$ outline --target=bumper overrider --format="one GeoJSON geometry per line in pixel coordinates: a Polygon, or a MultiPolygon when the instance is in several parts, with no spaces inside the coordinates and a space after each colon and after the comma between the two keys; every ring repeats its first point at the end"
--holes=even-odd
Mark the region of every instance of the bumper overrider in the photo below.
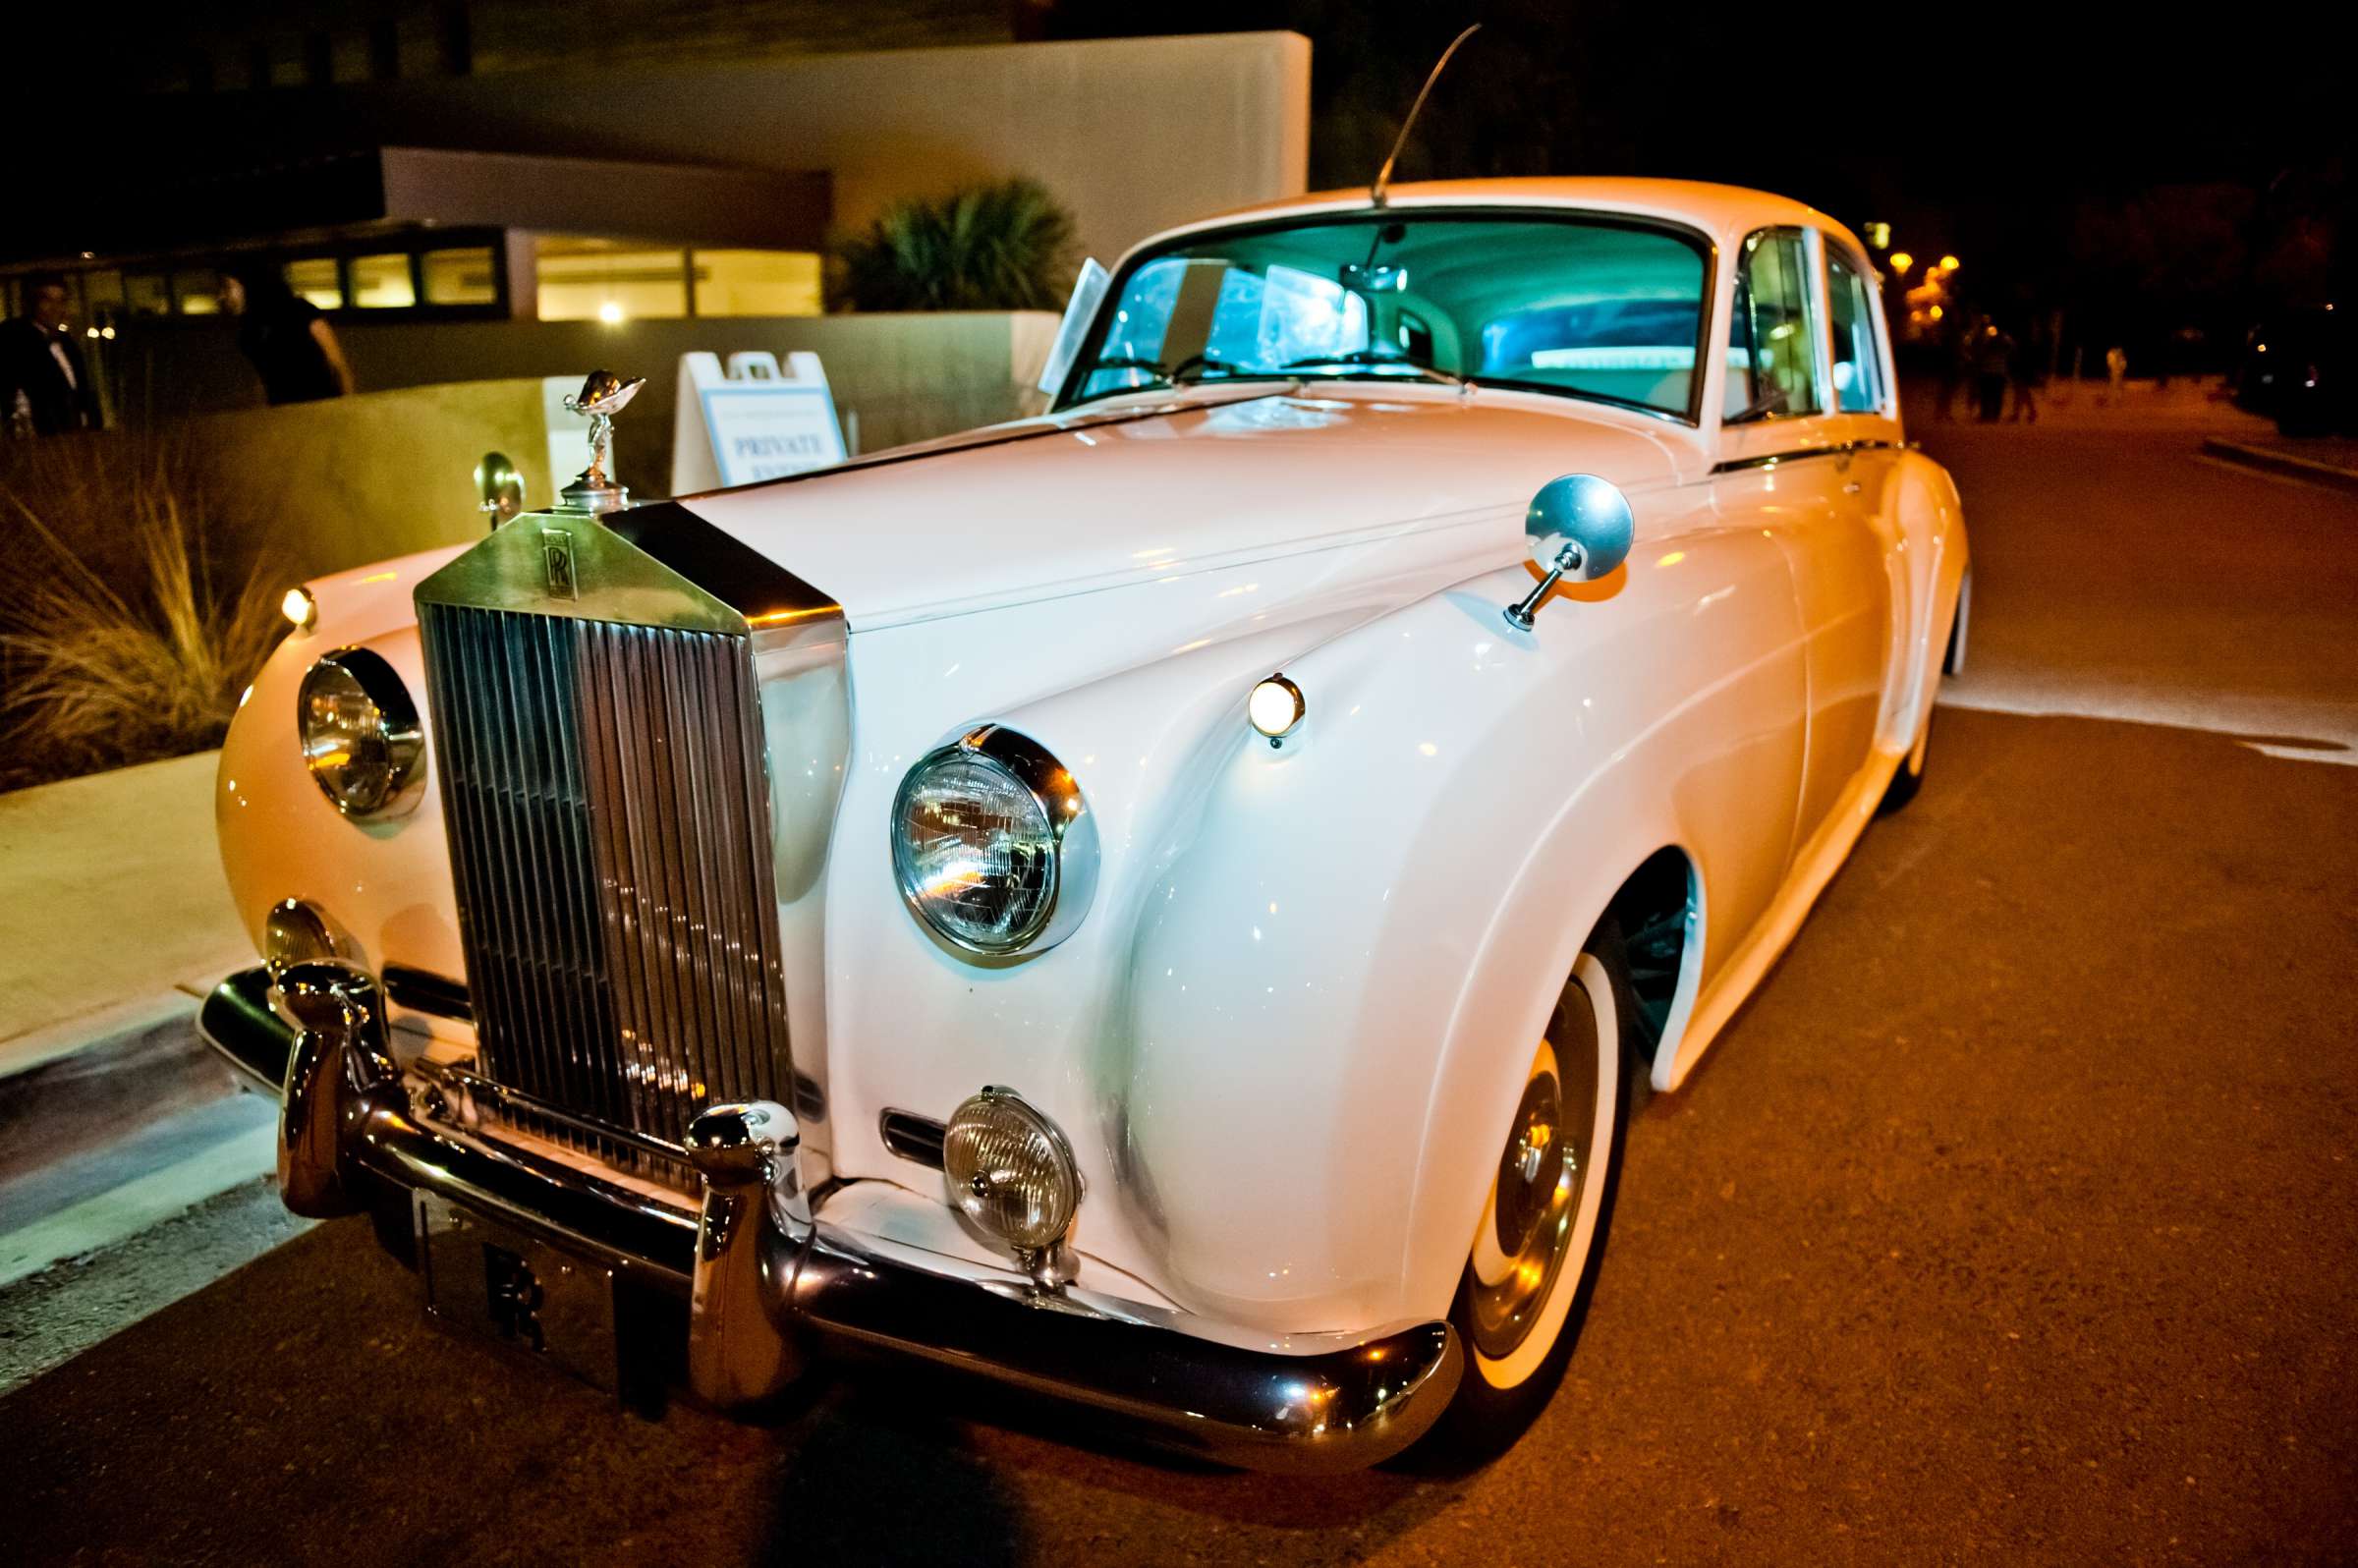
{"type": "Polygon", "coordinates": [[[703,1190],[696,1213],[515,1146],[445,1124],[438,1088],[400,1068],[388,1046],[379,982],[353,963],[314,959],[270,975],[257,967],[222,981],[200,1012],[201,1033],[243,1075],[281,1099],[277,1169],[283,1200],[294,1212],[320,1217],[378,1209],[404,1193],[421,1194],[627,1278],[688,1298],[687,1385],[701,1400],[724,1408],[752,1405],[783,1391],[830,1345],[917,1357],[1094,1409],[1151,1440],[1228,1464],[1294,1473],[1344,1471],[1376,1463],[1403,1449],[1430,1428],[1458,1385],[1463,1356],[1452,1329],[1437,1320],[1345,1349],[1296,1357],[1242,1349],[1118,1313],[1013,1275],[985,1280],[930,1270],[815,1216],[797,1175],[798,1128],[791,1111],[767,1101],[712,1106],[697,1118],[686,1144],[703,1190]]]}

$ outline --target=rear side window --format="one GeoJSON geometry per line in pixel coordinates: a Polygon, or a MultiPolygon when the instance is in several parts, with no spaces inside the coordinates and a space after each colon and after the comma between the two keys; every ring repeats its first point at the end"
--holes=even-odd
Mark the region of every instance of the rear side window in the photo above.
{"type": "Polygon", "coordinates": [[[1828,304],[1832,336],[1832,375],[1837,410],[1847,413],[1873,413],[1882,405],[1882,386],[1874,321],[1873,302],[1867,279],[1839,252],[1828,251],[1828,304]]]}
{"type": "Polygon", "coordinates": [[[1739,260],[1730,346],[1725,416],[1730,420],[1817,414],[1824,406],[1819,386],[1806,246],[1799,230],[1760,230],[1746,240],[1739,260]]]}

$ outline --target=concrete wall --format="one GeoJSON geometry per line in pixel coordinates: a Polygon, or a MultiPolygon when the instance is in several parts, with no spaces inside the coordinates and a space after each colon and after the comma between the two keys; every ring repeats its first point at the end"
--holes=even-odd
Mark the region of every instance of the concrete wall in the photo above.
{"type": "Polygon", "coordinates": [[[1308,175],[1310,43],[1287,31],[838,53],[746,65],[622,66],[595,75],[524,75],[348,90],[356,127],[384,140],[578,156],[713,163],[831,174],[837,223],[861,228],[894,200],[1018,173],[1039,179],[1075,213],[1084,247],[1104,260],[1157,229],[1228,208],[1301,194],[1308,175]],[[585,113],[585,89],[593,103],[628,111],[585,113]]]}
{"type": "Polygon", "coordinates": [[[526,471],[532,498],[544,503],[550,496],[538,381],[500,380],[404,389],[322,403],[211,415],[188,421],[178,432],[218,484],[225,515],[269,520],[288,582],[434,546],[477,538],[485,529],[472,468],[485,450],[506,451],[526,471]]]}
{"type": "MultiPolygon", "coordinates": [[[[678,361],[685,352],[769,350],[782,360],[795,350],[818,353],[847,424],[856,415],[859,450],[871,451],[1036,412],[1044,400],[1029,390],[1055,332],[1056,317],[1045,312],[931,312],[803,317],[562,322],[509,321],[345,324],[338,331],[364,396],[342,403],[261,411],[258,386],[225,323],[210,321],[138,323],[107,348],[110,388],[123,425],[152,428],[230,409],[254,409],[255,428],[336,432],[365,463],[398,452],[411,427],[362,415],[347,428],[333,410],[473,409],[471,387],[477,383],[559,375],[578,377],[601,366],[649,381],[617,424],[617,465],[625,482],[643,495],[659,495],[668,482],[678,361]],[[422,402],[383,400],[404,387],[427,394],[422,402]]],[[[464,472],[488,444],[522,462],[534,505],[553,497],[536,434],[527,446],[476,441],[462,464],[446,453],[432,461],[464,472]]]]}

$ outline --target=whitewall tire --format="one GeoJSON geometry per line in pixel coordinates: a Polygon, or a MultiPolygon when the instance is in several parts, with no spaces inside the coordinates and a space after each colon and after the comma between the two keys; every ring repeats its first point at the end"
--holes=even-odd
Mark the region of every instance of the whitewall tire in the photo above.
{"type": "Polygon", "coordinates": [[[1544,1407],[1561,1377],[1593,1295],[1609,1226],[1632,1090],[1634,1006],[1618,928],[1608,918],[1584,946],[1527,1068],[1522,1095],[1502,1139],[1499,1160],[1449,1316],[1465,1350],[1466,1368],[1454,1400],[1427,1448],[1446,1460],[1488,1458],[1512,1442],[1544,1407]]]}

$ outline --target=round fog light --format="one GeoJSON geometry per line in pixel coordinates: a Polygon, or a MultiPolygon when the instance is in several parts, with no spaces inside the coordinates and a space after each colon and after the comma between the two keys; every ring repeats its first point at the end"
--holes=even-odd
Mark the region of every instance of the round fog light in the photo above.
{"type": "Polygon", "coordinates": [[[1023,1254],[1042,1254],[1055,1247],[1070,1229],[1082,1196],[1082,1181],[1070,1146],[1056,1126],[1010,1090],[989,1086],[961,1104],[947,1122],[943,1146],[943,1167],[950,1200],[972,1222],[1023,1254]]]}
{"type": "Polygon", "coordinates": [[[262,943],[265,967],[274,981],[295,964],[349,956],[335,926],[315,905],[299,898],[284,898],[266,913],[262,943]]]}

